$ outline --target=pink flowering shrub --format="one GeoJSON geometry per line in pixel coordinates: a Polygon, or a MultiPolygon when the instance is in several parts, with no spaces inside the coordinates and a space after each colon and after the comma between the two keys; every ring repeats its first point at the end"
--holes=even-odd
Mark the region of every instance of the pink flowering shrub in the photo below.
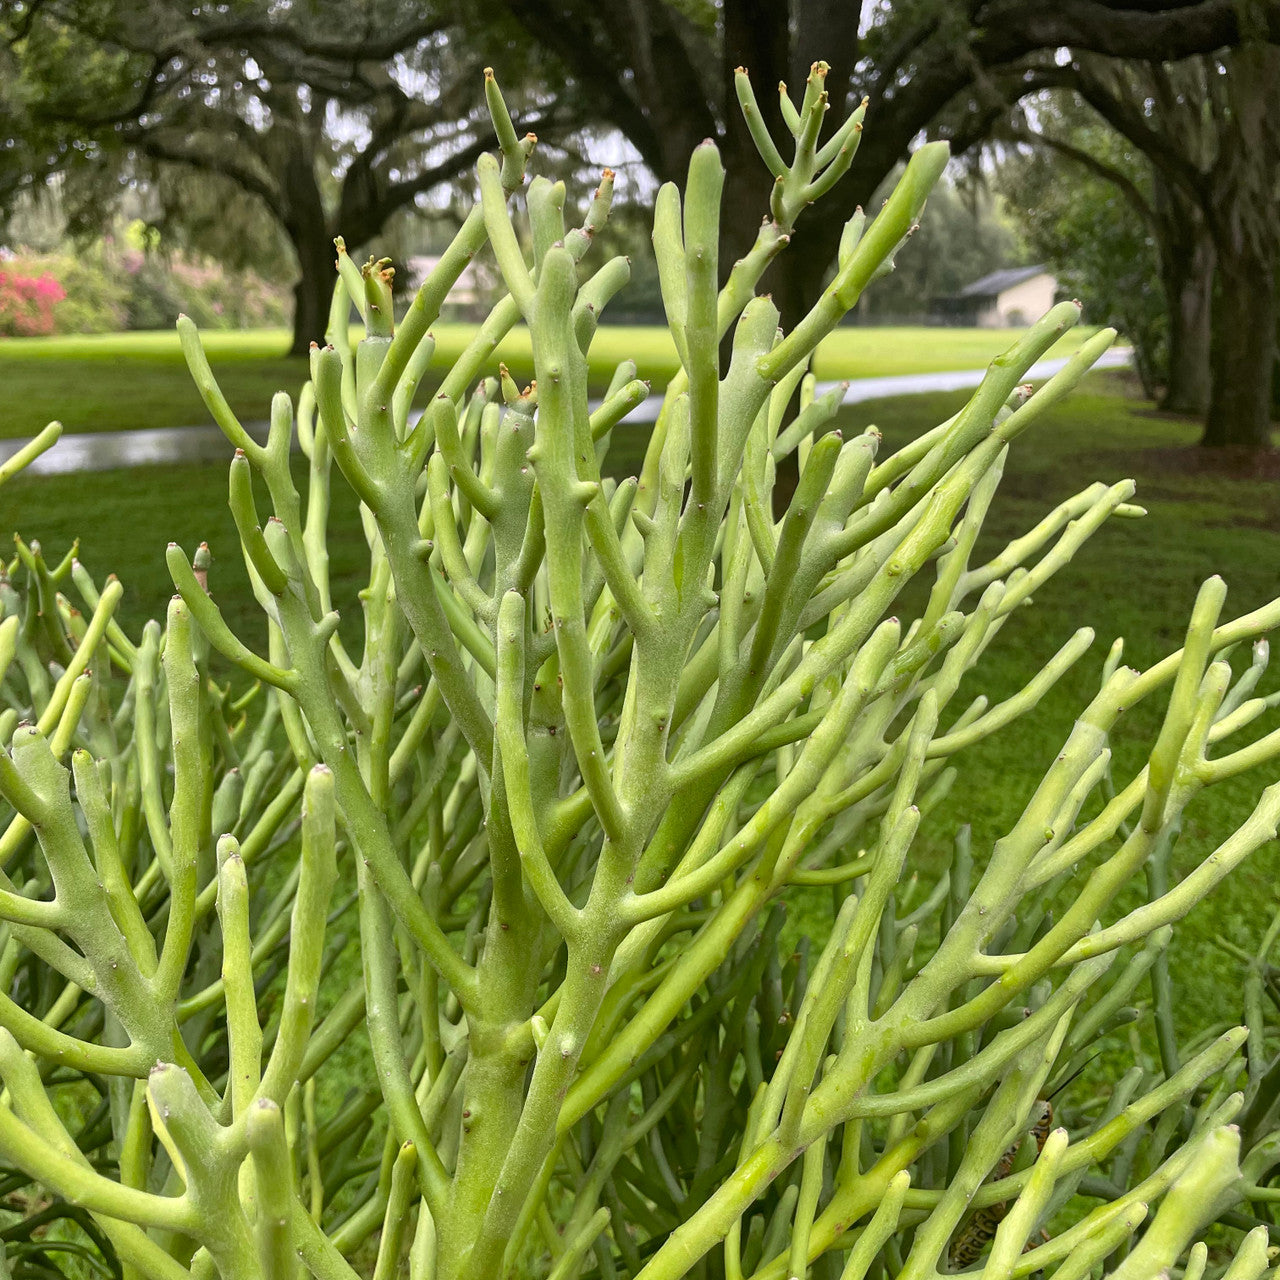
{"type": "Polygon", "coordinates": [[[251,270],[232,270],[205,259],[194,259],[175,255],[168,260],[169,287],[179,304],[178,308],[205,328],[252,328],[286,323],[289,312],[286,291],[251,270]]]}
{"type": "Polygon", "coordinates": [[[0,337],[10,337],[170,328],[180,312],[190,315],[201,327],[231,329],[285,324],[289,313],[286,288],[248,271],[229,270],[216,263],[179,254],[159,254],[102,242],[70,252],[37,255],[25,252],[0,261],[0,337]]]}
{"type": "Polygon", "coordinates": [[[54,275],[46,271],[37,276],[23,274],[16,270],[0,268],[0,336],[42,336],[54,332],[54,308],[67,297],[66,292],[54,275]]]}
{"type": "Polygon", "coordinates": [[[23,277],[42,280],[48,309],[41,319],[41,327],[19,327],[11,323],[5,305],[5,286],[0,284],[0,335],[21,336],[48,334],[112,332],[126,327],[128,291],[99,246],[79,251],[48,254],[21,253],[0,262],[0,272],[10,278],[23,277]]]}

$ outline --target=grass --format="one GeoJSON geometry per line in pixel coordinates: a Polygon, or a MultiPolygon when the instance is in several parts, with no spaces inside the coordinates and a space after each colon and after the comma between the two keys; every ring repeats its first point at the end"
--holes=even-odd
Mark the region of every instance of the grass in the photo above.
{"type": "MultiPolygon", "coordinates": [[[[0,410],[0,439],[30,436],[56,418],[71,432],[182,426],[209,421],[186,370],[174,332],[140,332],[0,341],[0,383],[5,389],[4,409],[0,410]]],[[[1010,333],[1000,330],[925,328],[841,328],[819,350],[815,371],[826,380],[982,367],[1010,344],[1010,333]]],[[[282,387],[294,393],[308,377],[305,360],[287,357],[288,334],[282,329],[242,332],[211,331],[204,336],[210,361],[234,410],[246,419],[266,419],[272,394],[282,387]]],[[[660,326],[602,326],[592,347],[592,380],[605,384],[619,361],[634,358],[642,375],[663,386],[677,366],[668,331],[660,326]]],[[[453,362],[474,333],[473,325],[437,325],[435,364],[443,369],[453,362]]],[[[518,377],[529,378],[532,367],[527,330],[513,331],[498,353],[518,377]]],[[[1054,353],[1068,355],[1087,334],[1073,330],[1054,353]]]]}
{"type": "MultiPolygon", "coordinates": [[[[1195,423],[1155,415],[1117,374],[1096,375],[1016,446],[980,548],[991,552],[1028,528],[1058,501],[1093,481],[1134,477],[1148,517],[1106,525],[1041,593],[1034,606],[1012,619],[984,659],[975,687],[996,701],[1019,689],[1079,626],[1089,623],[1098,633],[1092,650],[1036,709],[969,755],[942,819],[933,819],[923,848],[927,857],[940,857],[959,821],[971,822],[978,856],[1012,825],[1096,685],[1101,662],[1115,636],[1127,637],[1126,661],[1144,666],[1178,646],[1197,588],[1206,576],[1220,572],[1230,584],[1228,608],[1234,616],[1275,596],[1280,555],[1280,492],[1273,479],[1197,467],[1195,423]]],[[[261,620],[247,590],[226,498],[226,468],[214,465],[138,469],[76,477],[20,478],[4,489],[4,525],[42,539],[58,555],[74,535],[82,537],[82,557],[99,576],[113,568],[126,584],[123,617],[131,631],[162,608],[172,590],[162,558],[170,538],[190,548],[208,539],[217,557],[212,582],[233,625],[249,638],[260,636],[261,620]]],[[[1183,1030],[1239,1016],[1239,965],[1214,944],[1217,936],[1253,948],[1280,901],[1280,849],[1273,843],[1244,865],[1179,927],[1173,949],[1183,1030]]],[[[1176,857],[1181,874],[1242,821],[1269,778],[1245,775],[1216,787],[1191,807],[1176,857]]],[[[965,395],[949,393],[898,398],[853,407],[845,413],[845,431],[874,422],[884,431],[886,452],[955,411],[965,395]]],[[[353,603],[365,554],[353,503],[337,483],[332,552],[338,599],[353,603]]],[[[1131,714],[1116,746],[1122,777],[1157,729],[1161,706],[1154,700],[1131,714]]],[[[629,474],[644,444],[643,431],[619,432],[610,458],[611,470],[629,474]]],[[[802,904],[793,927],[824,933],[826,898],[802,904]]],[[[904,600],[904,617],[920,597],[904,600]]],[[[1253,731],[1271,730],[1280,715],[1253,731]]],[[[884,331],[859,331],[874,340],[884,331]]]]}
{"type": "MultiPolygon", "coordinates": [[[[940,860],[958,822],[970,822],[979,859],[1017,819],[1089,697],[1096,691],[1102,662],[1114,639],[1125,637],[1125,662],[1142,669],[1180,646],[1196,592],[1205,578],[1219,573],[1228,583],[1227,616],[1236,616],[1275,598],[1280,560],[1280,491],[1274,477],[1226,470],[1194,448],[1200,424],[1153,413],[1150,405],[1130,398],[1126,375],[1101,373],[1014,446],[977,552],[983,559],[1026,530],[1053,506],[1095,480],[1135,479],[1146,518],[1107,523],[1021,614],[1009,621],[955,705],[984,691],[994,703],[1024,686],[1053,652],[1084,624],[1093,627],[1097,636],[1090,651],[1034,711],[966,756],[942,822],[932,822],[933,853],[940,860]]],[[[1183,1033],[1226,1019],[1241,1021],[1241,968],[1215,942],[1221,937],[1253,951],[1280,902],[1280,845],[1273,843],[1255,854],[1176,928],[1171,955],[1183,1033]]],[[[1277,779],[1275,765],[1212,787],[1190,805],[1172,865],[1175,882],[1247,818],[1262,788],[1277,779]]],[[[958,409],[965,395],[923,395],[855,406],[847,415],[846,426],[881,425],[885,453],[958,409]]],[[[1164,701],[1155,697],[1128,714],[1114,745],[1119,779],[1133,776],[1158,729],[1164,701]]],[[[1249,729],[1248,738],[1280,726],[1280,713],[1249,729]]],[[[913,617],[925,583],[917,583],[903,614],[913,617]]],[[[1274,672],[1264,679],[1264,691],[1277,687],[1274,672]]]]}

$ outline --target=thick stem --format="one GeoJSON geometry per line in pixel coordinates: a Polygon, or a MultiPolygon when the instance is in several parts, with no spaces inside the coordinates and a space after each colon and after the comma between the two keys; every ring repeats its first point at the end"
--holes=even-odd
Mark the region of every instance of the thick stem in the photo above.
{"type": "Polygon", "coordinates": [[[1275,284],[1280,255],[1280,235],[1274,209],[1274,177],[1280,158],[1280,127],[1271,108],[1276,79],[1280,72],[1280,48],[1257,43],[1234,51],[1226,84],[1230,108],[1220,126],[1218,159],[1207,211],[1217,253],[1219,293],[1215,323],[1212,392],[1202,445],[1269,448],[1272,375],[1276,362],[1277,305],[1275,284]]]}
{"type": "Polygon", "coordinates": [[[1207,412],[1210,398],[1211,374],[1211,316],[1215,251],[1208,235],[1202,232],[1187,243],[1180,238],[1179,243],[1162,246],[1162,278],[1168,306],[1169,332],[1168,368],[1160,407],[1167,412],[1198,416],[1207,412]]]}
{"type": "Polygon", "coordinates": [[[1271,282],[1275,271],[1275,256],[1251,251],[1239,244],[1236,254],[1220,254],[1218,270],[1219,292],[1213,356],[1213,387],[1201,445],[1263,450],[1271,445],[1272,368],[1275,361],[1277,313],[1275,290],[1270,287],[1260,287],[1259,281],[1271,282]]]}

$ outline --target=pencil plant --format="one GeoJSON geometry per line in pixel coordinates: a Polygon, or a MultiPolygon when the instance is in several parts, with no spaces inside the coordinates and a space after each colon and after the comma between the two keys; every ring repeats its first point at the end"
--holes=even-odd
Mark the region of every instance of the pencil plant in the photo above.
{"type": "Polygon", "coordinates": [[[1115,335],[1097,332],[1034,394],[1022,379],[1080,313],[1060,304],[998,358],[961,412],[886,458],[877,431],[841,437],[839,388],[819,393],[808,367],[816,347],[894,260],[948,159],[942,143],[919,147],[881,211],[848,224],[832,282],[787,334],[760,280],[804,213],[852,163],[864,108],[825,133],[824,65],[815,64],[798,105],[782,92],[789,156],[766,131],[745,71],[737,76],[741,107],[775,185],[755,246],[736,264],[718,260],[722,166],[711,142],[694,152],[685,188],[659,192],[653,235],[669,328],[683,367],[667,386],[639,475],[616,482],[602,469],[612,434],[649,392],[624,363],[594,401],[589,348],[603,309],[628,278],[626,259],[589,264],[613,191],[608,171],[574,227],[563,185],[535,177],[514,215],[534,139],[518,137],[491,74],[485,79],[499,150],[477,164],[479,198],[448,250],[397,321],[389,262],[353,263],[339,241],[331,330],[297,402],[277,394],[263,443],[227,407],[189,321],[178,326],[195,382],[232,447],[228,497],[265,629],[237,636],[221,615],[211,552],[169,547],[174,602],[135,642],[111,618],[121,589],[22,545],[0,600],[0,794],[10,809],[1,839],[0,1155],[91,1221],[127,1280],[554,1277],[924,1277],[975,1266],[984,1277],[1206,1274],[1205,1229],[1222,1222],[1232,1280],[1266,1274],[1280,1072],[1238,1027],[1187,1050],[1177,1044],[1165,954],[1171,926],[1277,829],[1280,784],[1265,788],[1251,817],[1176,885],[1167,872],[1183,809],[1207,785],[1275,761],[1280,732],[1240,739],[1274,700],[1257,692],[1280,602],[1226,621],[1221,581],[1202,587],[1181,649],[1142,672],[1123,666],[1120,642],[1019,821],[989,850],[970,847],[954,761],[1023,714],[1091,647],[1085,627],[1022,690],[997,704],[966,693],[1003,626],[1110,516],[1137,517],[1132,482],[1091,484],[990,559],[975,550],[1009,448],[1073,387],[1115,335]],[[506,291],[450,368],[433,370],[431,326],[467,262],[494,256],[506,291]],[[1100,1039],[1131,1023],[1149,985],[1156,1047],[1095,1108],[1070,1102],[1072,1075],[1100,1039]],[[334,482],[358,496],[370,568],[357,602],[334,598],[325,539],[334,482]],[[1141,768],[1120,775],[1108,744],[1140,702],[1159,698],[1165,718],[1141,768]],[[830,937],[783,950],[784,904],[814,885],[832,893],[830,937]],[[520,388],[494,354],[519,322],[529,326],[537,381],[520,388]],[[918,854],[924,826],[956,836],[949,867],[918,854]],[[358,920],[359,980],[334,925],[350,911],[358,920]],[[795,455],[799,483],[781,493],[778,466],[795,455]]]}

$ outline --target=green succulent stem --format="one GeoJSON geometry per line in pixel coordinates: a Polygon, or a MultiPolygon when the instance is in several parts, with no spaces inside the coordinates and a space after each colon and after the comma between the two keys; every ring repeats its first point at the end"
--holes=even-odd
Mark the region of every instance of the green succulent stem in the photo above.
{"type": "MultiPolygon", "coordinates": [[[[756,242],[727,272],[720,261],[725,169],[714,141],[694,150],[685,183],[658,191],[652,235],[667,326],[678,357],[636,476],[612,476],[609,437],[650,394],[631,360],[600,378],[591,359],[601,317],[631,275],[625,258],[588,259],[614,198],[610,170],[577,216],[565,184],[524,175],[531,152],[489,71],[483,87],[499,150],[477,161],[478,201],[398,319],[390,260],[355,264],[339,239],[330,325],[298,397],[274,396],[264,443],[232,413],[190,320],[177,327],[197,387],[229,446],[228,502],[257,617],[227,605],[211,548],[167,548],[175,599],[134,637],[116,615],[126,588],[21,540],[0,574],[0,1153],[129,1280],[536,1280],[821,1280],[980,1274],[986,1278],[1206,1275],[1209,1229],[1230,1280],[1276,1274],[1265,1245],[1280,1149],[1280,1071],[1267,1059],[1279,914],[1257,952],[1223,943],[1244,966],[1242,1021],[1180,1039],[1169,945],[1177,923],[1280,829],[1279,738],[1264,680],[1280,602],[1228,619],[1224,583],[1204,583],[1179,650],[1140,671],[1122,665],[1122,644],[1094,658],[1089,626],[1047,643],[1040,668],[1014,692],[981,693],[985,651],[1110,518],[1139,518],[1132,480],[1088,484],[1002,548],[982,537],[1008,459],[1117,337],[1098,330],[1037,390],[1025,378],[1081,313],[1063,302],[1011,342],[958,413],[884,458],[880,433],[843,430],[844,385],[823,389],[808,368],[818,346],[903,251],[949,158],[945,143],[918,146],[878,216],[849,219],[828,288],[788,332],[760,283],[803,220],[853,164],[869,106],[835,102],[818,61],[772,137],[746,70],[735,73],[737,103],[773,185],[756,242]],[[988,844],[966,825],[975,751],[1093,663],[1098,681],[1014,823],[988,844]],[[447,369],[430,334],[467,265],[484,253],[501,276],[488,314],[447,369]],[[1183,817],[1205,787],[1265,770],[1252,814],[1186,860],[1183,817]],[[360,582],[329,536],[342,483],[358,505],[360,582]],[[495,352],[518,322],[529,329],[535,379],[522,389],[495,352]],[[796,938],[785,913],[814,892],[830,903],[831,929],[796,938]],[[1132,1067],[1085,1104],[1093,1084],[1095,1044],[1132,1067]],[[1149,744],[1133,708],[1159,696],[1149,744]],[[794,457],[798,484],[783,495],[778,470],[794,457]]],[[[0,469],[1,484],[58,440],[56,423],[0,469]]]]}

